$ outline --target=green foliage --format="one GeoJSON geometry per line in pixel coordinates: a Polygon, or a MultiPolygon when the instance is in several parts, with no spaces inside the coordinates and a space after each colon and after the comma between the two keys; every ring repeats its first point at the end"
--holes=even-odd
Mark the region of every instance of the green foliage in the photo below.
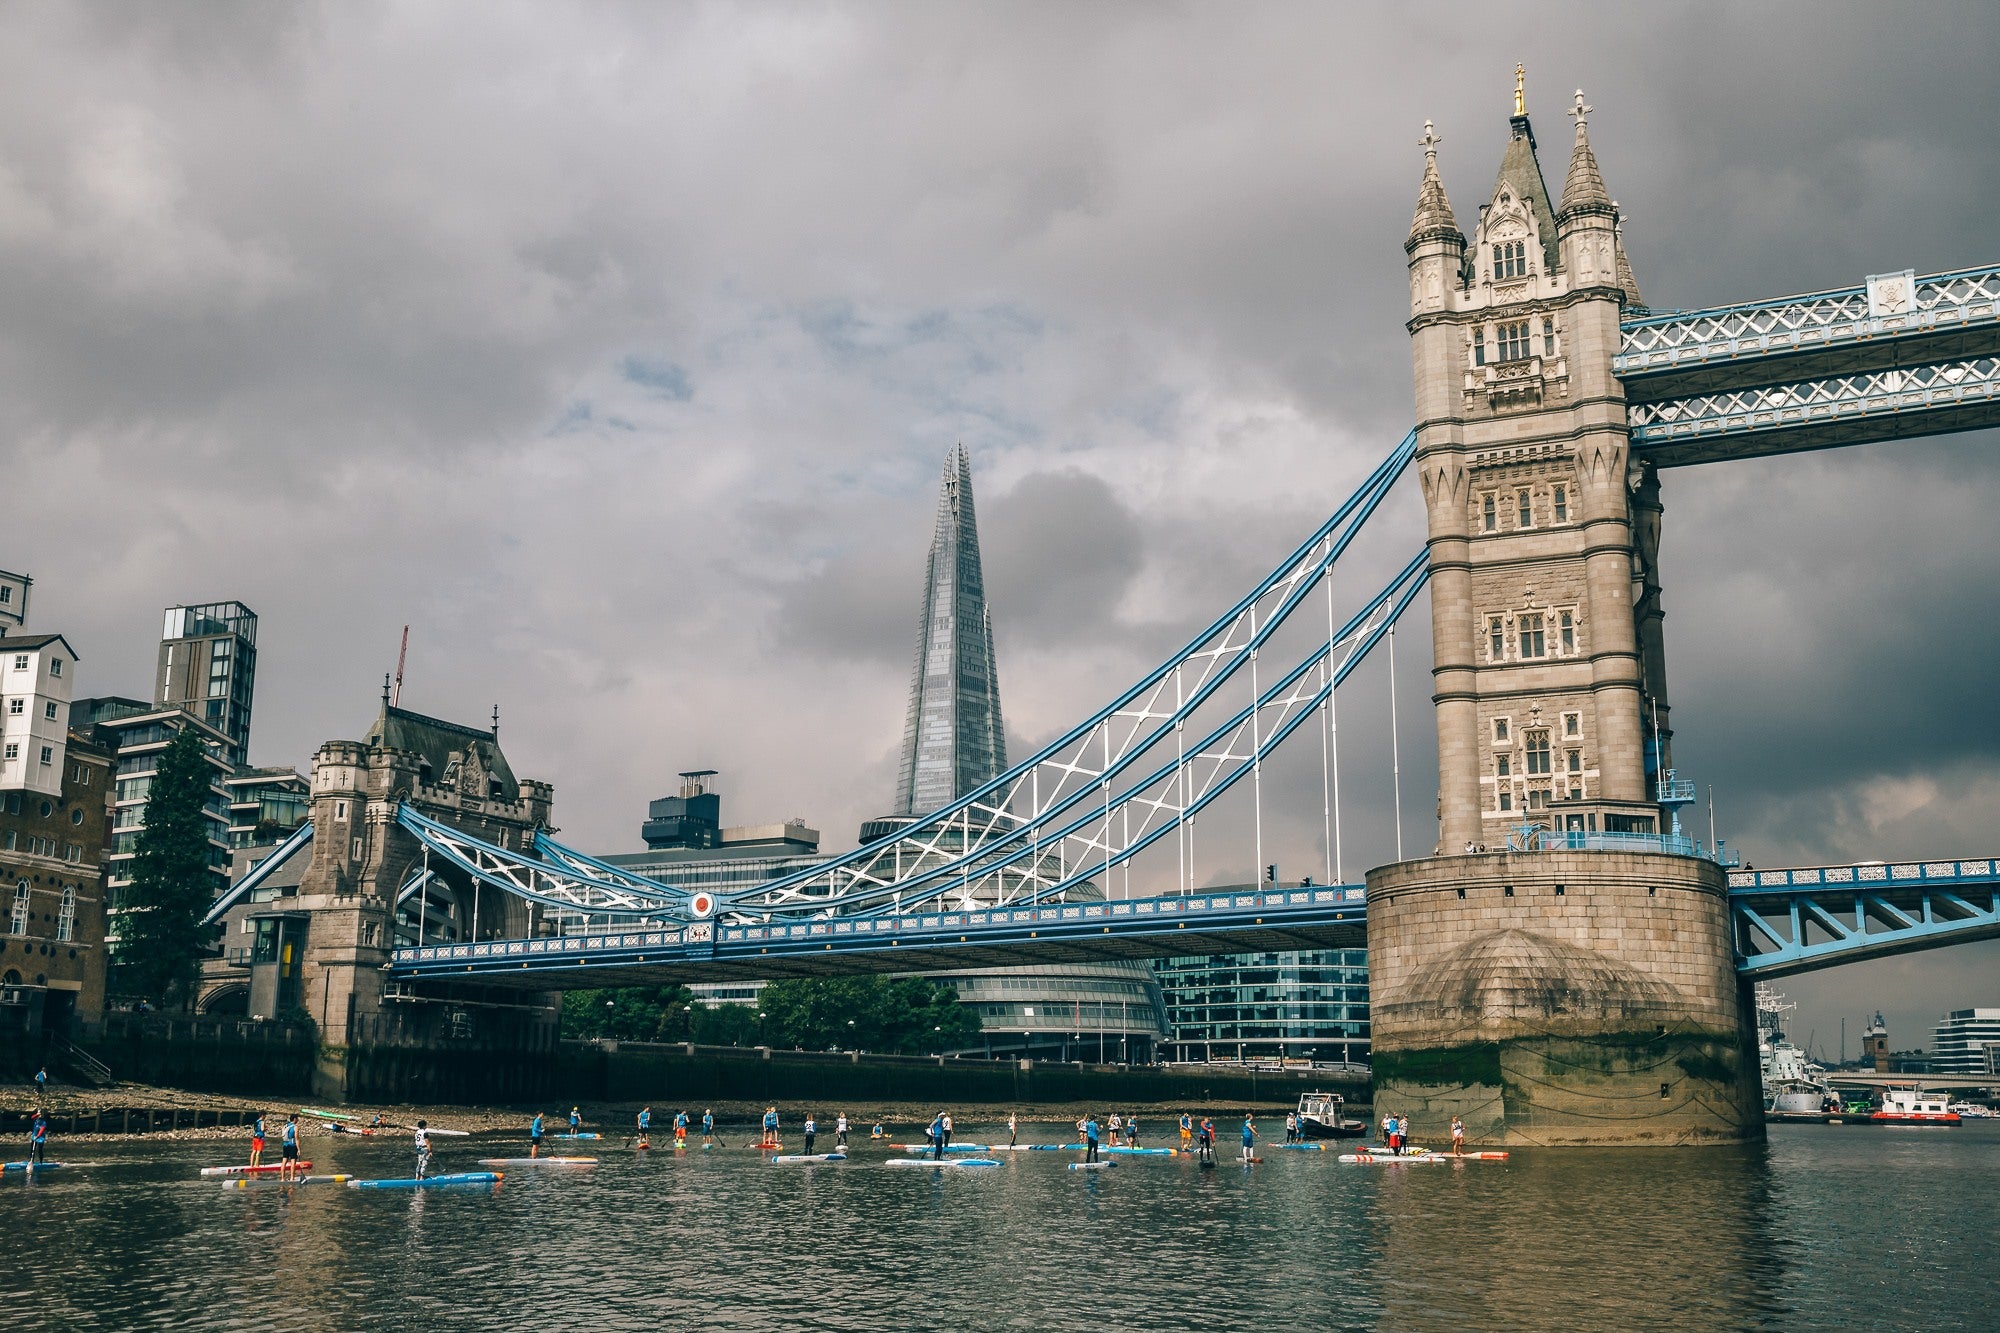
{"type": "Polygon", "coordinates": [[[564,995],[561,1029],[563,1037],[665,1042],[690,1040],[692,1015],[703,1008],[685,986],[643,986],[569,992],[564,995]]]}
{"type": "Polygon", "coordinates": [[[119,922],[118,985],[123,993],[150,998],[164,1009],[185,1008],[198,985],[201,954],[213,943],[213,930],[199,924],[220,884],[210,868],[209,823],[205,815],[213,773],[199,735],[190,727],[181,731],[162,753],[145,808],[144,823],[136,841],[132,881],[119,900],[128,909],[119,922]]]}
{"type": "Polygon", "coordinates": [[[768,1044],[812,1049],[853,1048],[889,1053],[926,1054],[971,1046],[981,1028],[977,1014],[959,1004],[951,987],[920,978],[890,979],[879,975],[778,981],[765,986],[760,997],[768,1044]]]}

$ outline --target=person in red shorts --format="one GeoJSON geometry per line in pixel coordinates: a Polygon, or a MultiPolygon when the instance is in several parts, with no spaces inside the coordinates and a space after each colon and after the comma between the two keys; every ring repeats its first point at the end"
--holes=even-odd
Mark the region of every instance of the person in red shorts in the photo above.
{"type": "Polygon", "coordinates": [[[265,1128],[263,1116],[259,1111],[253,1127],[249,1166],[256,1167],[261,1164],[261,1155],[265,1145],[265,1128]]]}

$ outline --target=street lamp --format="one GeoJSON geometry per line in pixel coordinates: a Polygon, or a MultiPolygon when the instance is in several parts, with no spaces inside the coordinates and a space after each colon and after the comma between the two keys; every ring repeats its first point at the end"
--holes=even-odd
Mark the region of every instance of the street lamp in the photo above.
{"type": "Polygon", "coordinates": [[[758,1011],[757,1016],[759,1023],[759,1046],[765,1046],[765,1024],[766,1014],[762,1011],[758,1011]]]}
{"type": "Polygon", "coordinates": [[[934,1053],[942,1054],[942,1049],[941,1025],[934,1025],[934,1053]]]}
{"type": "Polygon", "coordinates": [[[847,1021],[847,1027],[849,1028],[850,1050],[856,1049],[855,1033],[856,1021],[851,1019],[847,1021]]]}

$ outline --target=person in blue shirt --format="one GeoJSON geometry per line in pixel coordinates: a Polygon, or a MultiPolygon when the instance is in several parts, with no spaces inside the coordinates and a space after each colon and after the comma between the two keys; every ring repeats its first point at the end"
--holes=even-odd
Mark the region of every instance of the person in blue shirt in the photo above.
{"type": "Polygon", "coordinates": [[[1241,1130],[1242,1152],[1243,1160],[1247,1164],[1253,1160],[1253,1147],[1255,1139],[1254,1123],[1254,1117],[1247,1113],[1241,1130]]]}
{"type": "Polygon", "coordinates": [[[38,1069],[35,1079],[38,1100],[45,1100],[46,1087],[48,1079],[46,1068],[42,1067],[38,1069]]]}
{"type": "Polygon", "coordinates": [[[882,1123],[876,1122],[871,1131],[871,1140],[879,1141],[885,1138],[885,1133],[882,1123]]]}
{"type": "Polygon", "coordinates": [[[714,1131],[714,1120],[712,1109],[706,1109],[702,1118],[704,1148],[712,1146],[714,1131]]]}
{"type": "Polygon", "coordinates": [[[685,1109],[677,1112],[674,1119],[675,1145],[677,1149],[685,1149],[687,1129],[689,1124],[689,1117],[685,1109]]]}
{"type": "Polygon", "coordinates": [[[1085,1163],[1095,1162],[1099,1160],[1099,1125],[1093,1116],[1087,1115],[1080,1123],[1079,1128],[1082,1134],[1086,1153],[1085,1163]]]}
{"type": "Polygon", "coordinates": [[[48,1129],[48,1121],[42,1109],[38,1106],[34,1111],[31,1127],[31,1150],[30,1161],[39,1164],[46,1162],[46,1145],[48,1129]]]}
{"type": "Polygon", "coordinates": [[[652,1116],[650,1106],[646,1106],[638,1113],[637,1122],[637,1139],[636,1146],[640,1148],[650,1148],[649,1135],[652,1116]]]}
{"type": "Polygon", "coordinates": [[[943,1160],[945,1143],[943,1125],[943,1115],[940,1111],[935,1116],[926,1131],[932,1145],[934,1160],[943,1160]]]}
{"type": "Polygon", "coordinates": [[[266,1130],[263,1114],[259,1112],[256,1117],[253,1128],[249,1165],[253,1167],[261,1165],[261,1155],[265,1145],[266,1130]]]}
{"type": "Polygon", "coordinates": [[[1193,1126],[1190,1114],[1183,1111],[1179,1122],[1181,1147],[1184,1152],[1191,1146],[1193,1134],[1193,1126]]]}
{"type": "Polygon", "coordinates": [[[804,1120],[802,1130],[804,1141],[804,1151],[807,1156],[812,1154],[817,1131],[816,1122],[813,1114],[809,1112],[804,1120]]]}
{"type": "Polygon", "coordinates": [[[1204,1116],[1200,1123],[1198,1140],[1200,1157],[1205,1164],[1213,1165],[1216,1131],[1212,1118],[1204,1116]]]}
{"type": "Polygon", "coordinates": [[[299,1174],[299,1129],[297,1112],[289,1116],[286,1124],[283,1128],[281,1140],[281,1166],[280,1179],[290,1180],[299,1174]]]}
{"type": "Polygon", "coordinates": [[[580,1107],[573,1106],[568,1118],[569,1130],[572,1136],[580,1132],[581,1124],[580,1107]]]}
{"type": "Polygon", "coordinates": [[[1135,1115],[1127,1115],[1125,1125],[1127,1140],[1128,1145],[1135,1148],[1139,1146],[1139,1132],[1135,1115]]]}
{"type": "Polygon", "coordinates": [[[763,1131],[764,1141],[763,1146],[776,1146],[778,1142],[779,1120],[774,1106],[768,1108],[763,1118],[763,1131]]]}
{"type": "Polygon", "coordinates": [[[539,1156],[539,1150],[544,1134],[544,1116],[539,1111],[533,1119],[529,1128],[531,1147],[530,1158],[539,1156]]]}

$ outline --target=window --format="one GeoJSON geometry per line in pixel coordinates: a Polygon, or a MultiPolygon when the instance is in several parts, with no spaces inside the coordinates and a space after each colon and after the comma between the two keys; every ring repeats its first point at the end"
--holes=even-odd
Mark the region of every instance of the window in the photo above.
{"type": "Polygon", "coordinates": [[[1569,518],[1567,487],[1563,484],[1556,484],[1552,490],[1552,502],[1554,519],[1558,522],[1566,522],[1569,518]]]}
{"type": "Polygon", "coordinates": [[[11,603],[13,590],[11,585],[0,584],[0,605],[11,603]]]}
{"type": "Polygon", "coordinates": [[[1518,517],[1518,526],[1524,529],[1534,527],[1534,520],[1531,490],[1523,489],[1517,493],[1518,517]]]}
{"type": "Polygon", "coordinates": [[[345,801],[337,801],[335,804],[335,819],[345,820],[348,816],[348,803],[345,801]]]}
{"type": "Polygon", "coordinates": [[[4,760],[16,760],[19,756],[19,743],[6,743],[4,749],[4,760]]]}
{"type": "Polygon", "coordinates": [[[53,746],[45,746],[40,747],[39,761],[41,765],[46,766],[51,765],[53,761],[53,746]]]}
{"type": "Polygon", "coordinates": [[[80,806],[71,812],[71,821],[73,825],[81,826],[84,818],[84,811],[80,806]]]}
{"type": "Polygon", "coordinates": [[[1494,276],[1497,281],[1527,276],[1525,241],[1515,240],[1496,243],[1493,247],[1494,276]]]}
{"type": "Polygon", "coordinates": [[[1548,797],[1548,791],[1540,789],[1531,789],[1528,793],[1528,809],[1533,810],[1540,810],[1546,808],[1548,797]]]}
{"type": "Polygon", "coordinates": [[[1580,713],[1574,712],[1566,712],[1562,716],[1563,735],[1567,738],[1580,737],[1580,713]]]}
{"type": "Polygon", "coordinates": [[[1526,732],[1526,772],[1531,775],[1548,775],[1551,771],[1551,754],[1549,733],[1545,730],[1526,732]]]}
{"type": "Polygon", "coordinates": [[[1512,792],[1509,788],[1503,787],[1499,790],[1497,807],[1500,812],[1507,812],[1512,810],[1513,806],[1512,792]]]}
{"type": "Polygon", "coordinates": [[[58,713],[58,704],[52,700],[45,703],[45,717],[49,720],[56,720],[58,713]]]}
{"type": "Polygon", "coordinates": [[[1575,620],[1573,611],[1561,611],[1557,616],[1561,652],[1565,655],[1573,654],[1576,650],[1575,620]]]}
{"type": "Polygon", "coordinates": [[[1509,718],[1501,717],[1494,719],[1493,726],[1494,739],[1496,743],[1507,743],[1510,738],[1509,718]]]}
{"type": "Polygon", "coordinates": [[[50,675],[53,677],[61,677],[63,673],[62,670],[63,663],[59,657],[52,657],[50,661],[50,675]]]}
{"type": "Polygon", "coordinates": [[[1511,777],[1511,757],[1503,755],[1496,758],[1496,776],[1502,778],[1511,777]]]}
{"type": "Polygon", "coordinates": [[[1482,509],[1483,531],[1491,533],[1497,531],[1497,501],[1495,495],[1488,494],[1483,497],[1482,509]]]}
{"type": "Polygon", "coordinates": [[[8,712],[10,716],[19,716],[23,714],[24,710],[24,701],[18,698],[8,700],[8,712]]]}
{"type": "MultiPolygon", "coordinates": [[[[1490,660],[1497,662],[1504,660],[1505,648],[1504,626],[1501,617],[1492,617],[1488,624],[1490,660]]],[[[1505,721],[1496,723],[1497,731],[1496,739],[1505,740],[1505,721]]]]}
{"type": "Polygon", "coordinates": [[[1568,750],[1566,756],[1566,762],[1567,772],[1572,775],[1581,775],[1582,769],[1580,752],[1576,750],[1568,750]]]}
{"type": "Polygon", "coordinates": [[[83,849],[81,844],[64,844],[64,860],[71,863],[81,863],[83,849]]]}
{"type": "Polygon", "coordinates": [[[55,938],[60,941],[67,941],[73,939],[76,910],[76,890],[74,886],[67,886],[63,890],[56,926],[55,938]]]}
{"type": "Polygon", "coordinates": [[[16,849],[16,831],[9,829],[0,834],[0,850],[12,851],[16,849]]]}
{"type": "Polygon", "coordinates": [[[1529,321],[1521,320],[1497,324],[1499,360],[1505,362],[1524,360],[1530,356],[1529,332],[1529,321]]]}
{"type": "Polygon", "coordinates": [[[17,936],[26,935],[30,916],[31,893],[29,881],[24,878],[17,882],[11,913],[10,933],[17,936]]]}
{"type": "Polygon", "coordinates": [[[25,654],[17,654],[14,658],[13,665],[16,670],[24,670],[28,668],[29,664],[29,657],[25,654]]]}
{"type": "Polygon", "coordinates": [[[1553,319],[1545,318],[1542,323],[1542,354],[1545,359],[1553,359],[1555,355],[1555,331],[1553,319]]]}
{"type": "Polygon", "coordinates": [[[1544,617],[1537,613],[1525,613],[1518,618],[1518,638],[1520,655],[1523,660],[1540,659],[1547,656],[1544,617]]]}

